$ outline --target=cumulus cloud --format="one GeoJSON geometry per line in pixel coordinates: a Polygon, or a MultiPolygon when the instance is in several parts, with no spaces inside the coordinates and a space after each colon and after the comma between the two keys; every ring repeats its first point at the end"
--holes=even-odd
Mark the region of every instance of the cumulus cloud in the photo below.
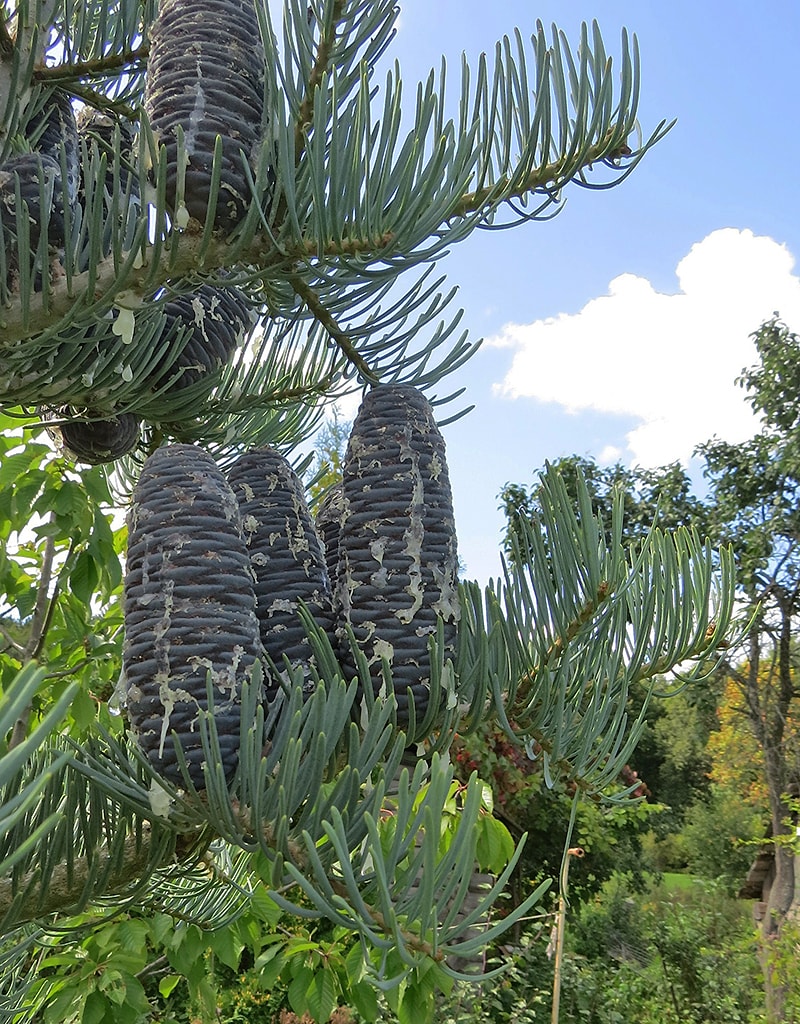
{"type": "Polygon", "coordinates": [[[750,335],[777,310],[791,329],[800,330],[800,279],[794,272],[794,257],[784,245],[748,230],[720,229],[695,244],[676,267],[679,289],[670,295],[656,291],[648,280],[627,272],[611,281],[606,295],[590,300],[577,314],[565,314],[524,325],[508,324],[487,344],[514,349],[510,369],[495,391],[508,398],[530,397],[557,404],[574,413],[587,410],[635,416],[639,423],[627,436],[629,461],[651,467],[678,459],[687,463],[695,445],[715,436],[735,444],[752,435],[757,425],[743,390],[733,383],[743,368],[758,361],[750,335]]]}

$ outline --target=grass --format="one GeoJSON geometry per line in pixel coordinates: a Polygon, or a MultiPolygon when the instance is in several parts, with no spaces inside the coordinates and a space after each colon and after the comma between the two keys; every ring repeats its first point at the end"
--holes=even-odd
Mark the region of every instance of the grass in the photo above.
{"type": "Polygon", "coordinates": [[[697,879],[691,874],[672,872],[668,872],[663,874],[662,879],[662,884],[667,891],[687,890],[693,887],[697,879]]]}

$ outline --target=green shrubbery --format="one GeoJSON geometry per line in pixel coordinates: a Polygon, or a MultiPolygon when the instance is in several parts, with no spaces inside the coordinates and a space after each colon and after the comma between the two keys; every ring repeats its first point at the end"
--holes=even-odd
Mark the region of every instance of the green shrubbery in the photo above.
{"type": "MultiPolygon", "coordinates": [[[[633,891],[623,875],[613,877],[593,899],[575,908],[568,922],[561,991],[561,1024],[752,1024],[764,1022],[762,981],[755,954],[756,935],[748,904],[730,898],[719,885],[695,880],[689,887],[676,888],[654,883],[644,894],[633,891]]],[[[439,1021],[448,1024],[550,1024],[554,964],[547,954],[547,935],[531,933],[513,953],[507,972],[497,981],[484,987],[478,996],[457,987],[453,998],[441,1008],[439,1021]]],[[[790,971],[788,955],[783,966],[790,971]]]]}

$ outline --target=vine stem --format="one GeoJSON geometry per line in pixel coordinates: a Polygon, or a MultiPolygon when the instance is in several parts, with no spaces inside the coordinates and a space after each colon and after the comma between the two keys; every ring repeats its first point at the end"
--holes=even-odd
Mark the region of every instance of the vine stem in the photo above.
{"type": "MultiPolygon", "coordinates": [[[[61,577],[74,551],[75,541],[71,541],[65,562],[54,586],[52,595],[48,594],[52,578],[55,553],[55,539],[49,535],[46,540],[36,601],[31,621],[30,634],[22,653],[23,662],[35,661],[41,653],[53,616],[60,589],[61,577]]],[[[8,746],[9,750],[14,749],[26,739],[33,704],[28,703],[22,710],[13,727],[8,746]]],[[[56,518],[53,512],[50,518],[51,523],[56,518]]]]}

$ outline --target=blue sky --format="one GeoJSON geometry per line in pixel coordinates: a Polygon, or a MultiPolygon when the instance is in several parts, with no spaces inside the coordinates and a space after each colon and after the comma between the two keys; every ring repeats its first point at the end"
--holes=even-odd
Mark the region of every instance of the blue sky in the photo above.
{"type": "Polygon", "coordinates": [[[529,36],[537,20],[556,24],[576,43],[582,21],[598,20],[608,52],[617,56],[622,25],[639,38],[642,66],[641,126],[646,136],[663,119],[679,121],[622,185],[605,193],[568,189],[563,211],[556,219],[501,232],[475,232],[440,264],[458,291],[471,336],[486,338],[483,348],[452,381],[466,387],[475,411],[445,430],[461,552],[467,576],[483,581],[498,574],[503,519],[496,507],[504,482],[529,482],[546,460],[573,453],[632,464],[659,465],[677,458],[689,463],[692,447],[714,435],[736,442],[750,435],[756,426],[734,377],[756,359],[749,336],[775,309],[800,332],[800,285],[794,260],[800,253],[797,51],[800,46],[800,5],[795,2],[648,2],[644,0],[566,0],[533,4],[516,0],[405,0],[392,56],[400,61],[409,101],[416,83],[446,54],[454,87],[462,50],[473,60],[516,26],[529,36]]]}

